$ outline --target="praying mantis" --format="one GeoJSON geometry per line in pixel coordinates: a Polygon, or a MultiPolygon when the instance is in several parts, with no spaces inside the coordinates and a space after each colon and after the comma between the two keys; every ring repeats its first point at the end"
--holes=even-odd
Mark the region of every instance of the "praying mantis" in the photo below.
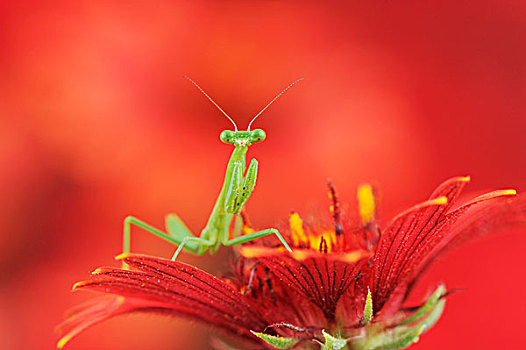
{"type": "Polygon", "coordinates": [[[199,237],[194,235],[179,217],[175,214],[168,214],[165,218],[165,232],[133,216],[127,216],[124,221],[123,238],[123,254],[128,254],[130,250],[130,233],[132,224],[152,234],[178,246],[171,260],[175,261],[180,253],[184,249],[196,255],[203,255],[207,252],[214,254],[221,245],[232,246],[254,240],[271,234],[275,234],[287,251],[293,252],[277,229],[271,228],[235,237],[230,240],[229,229],[235,215],[240,213],[254,189],[256,182],[258,163],[256,159],[252,159],[247,170],[246,167],[246,155],[250,145],[264,141],[267,134],[261,129],[250,130],[252,123],[276,100],[291,87],[303,79],[299,79],[290,84],[268,103],[250,122],[246,131],[238,130],[236,123],[189,77],[185,76],[193,85],[233,123],[235,131],[225,130],[221,132],[220,139],[223,143],[233,145],[234,149],[227,165],[223,186],[207,222],[199,237]]]}

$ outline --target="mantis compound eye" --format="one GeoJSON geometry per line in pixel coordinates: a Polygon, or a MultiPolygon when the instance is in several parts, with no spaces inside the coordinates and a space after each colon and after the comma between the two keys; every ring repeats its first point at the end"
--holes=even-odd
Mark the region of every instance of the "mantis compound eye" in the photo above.
{"type": "Polygon", "coordinates": [[[220,140],[224,143],[229,144],[233,144],[234,142],[234,132],[230,130],[225,130],[221,132],[220,136],[220,140]]]}
{"type": "Polygon", "coordinates": [[[251,130],[250,138],[250,142],[253,143],[261,142],[265,140],[266,138],[266,133],[261,129],[256,129],[252,131],[251,130]]]}

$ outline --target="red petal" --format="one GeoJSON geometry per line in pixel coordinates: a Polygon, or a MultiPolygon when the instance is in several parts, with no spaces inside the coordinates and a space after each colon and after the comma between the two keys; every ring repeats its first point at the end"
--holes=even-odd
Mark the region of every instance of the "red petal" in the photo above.
{"type": "Polygon", "coordinates": [[[452,212],[447,214],[445,219],[437,229],[437,233],[423,244],[427,249],[416,254],[416,259],[421,261],[417,269],[417,274],[411,284],[408,293],[416,280],[438,256],[443,254],[449,250],[456,247],[460,244],[477,237],[495,232],[502,229],[517,226],[526,226],[526,197],[507,197],[515,192],[509,191],[495,191],[476,198],[452,212]],[[495,199],[498,197],[502,197],[498,200],[487,201],[490,199],[495,199]]]}
{"type": "Polygon", "coordinates": [[[139,299],[127,298],[116,296],[107,296],[90,300],[68,311],[68,318],[57,327],[57,331],[63,335],[57,344],[57,348],[61,349],[73,338],[88,328],[98,323],[115,316],[122,314],[131,312],[140,309],[144,311],[148,309],[154,309],[161,306],[150,302],[139,299]]]}
{"type": "Polygon", "coordinates": [[[310,258],[299,261],[285,254],[280,257],[263,257],[258,260],[264,265],[286,285],[318,306],[325,316],[328,322],[332,322],[335,316],[338,303],[340,299],[351,285],[356,280],[361,268],[368,259],[364,258],[357,262],[352,264],[343,262],[335,259],[330,259],[326,257],[310,258]]]}
{"type": "Polygon", "coordinates": [[[114,294],[124,297],[126,302],[120,308],[106,310],[100,309],[101,303],[94,303],[88,306],[87,311],[80,310],[67,322],[65,328],[70,328],[69,335],[74,336],[86,328],[96,323],[119,314],[134,311],[149,311],[153,309],[191,318],[222,329],[228,332],[254,339],[250,332],[251,329],[263,329],[268,323],[251,311],[251,306],[246,300],[243,295],[226,282],[203,271],[186,264],[149,256],[139,255],[127,255],[121,257],[125,262],[140,271],[107,268],[97,269],[90,280],[77,283],[74,288],[114,294]]]}
{"type": "Polygon", "coordinates": [[[372,285],[373,301],[375,305],[375,312],[379,311],[400,281],[401,268],[406,260],[410,258],[421,242],[435,227],[440,220],[444,218],[446,210],[451,207],[453,203],[469,180],[467,177],[456,177],[446,181],[435,190],[428,201],[422,203],[404,212],[395,218],[382,234],[376,249],[373,264],[372,285]]]}

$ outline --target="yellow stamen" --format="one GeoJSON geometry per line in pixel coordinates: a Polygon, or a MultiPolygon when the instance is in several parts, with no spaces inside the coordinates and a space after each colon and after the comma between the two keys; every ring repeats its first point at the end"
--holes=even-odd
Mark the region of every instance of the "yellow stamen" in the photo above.
{"type": "Polygon", "coordinates": [[[326,248],[329,253],[332,251],[333,246],[336,241],[335,233],[332,231],[327,231],[320,234],[322,235],[317,235],[309,234],[308,238],[309,240],[309,244],[310,248],[314,250],[319,251],[321,242],[322,242],[322,238],[323,238],[326,244],[326,248]]]}
{"type": "Polygon", "coordinates": [[[310,248],[317,251],[319,250],[323,235],[317,236],[310,235],[310,248]]]}
{"type": "Polygon", "coordinates": [[[297,212],[293,212],[290,216],[289,220],[291,232],[291,237],[292,235],[293,242],[296,247],[300,246],[300,243],[307,243],[307,238],[305,235],[303,227],[303,221],[297,212]]]}
{"type": "Polygon", "coordinates": [[[365,226],[375,220],[375,200],[371,184],[365,184],[358,187],[357,195],[359,206],[359,210],[362,222],[365,226]]]}

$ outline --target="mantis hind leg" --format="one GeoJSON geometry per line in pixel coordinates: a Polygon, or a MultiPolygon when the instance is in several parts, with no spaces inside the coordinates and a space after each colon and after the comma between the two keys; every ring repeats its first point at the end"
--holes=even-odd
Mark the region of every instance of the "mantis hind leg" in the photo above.
{"type": "Polygon", "coordinates": [[[192,236],[186,236],[182,241],[170,260],[175,261],[183,248],[186,248],[196,255],[203,255],[207,251],[209,247],[215,243],[213,241],[198,237],[192,236]],[[192,244],[193,243],[196,248],[189,248],[190,244],[187,248],[188,243],[192,244]]]}
{"type": "MultiPolygon", "coordinates": [[[[167,241],[175,245],[183,246],[189,251],[195,254],[199,254],[202,249],[202,245],[197,242],[190,241],[186,238],[196,238],[185,225],[186,231],[182,230],[172,231],[175,227],[168,228],[168,233],[161,230],[139,219],[132,216],[129,216],[125,218],[123,225],[123,253],[125,254],[130,252],[131,229],[131,225],[139,227],[150,233],[167,241]],[[188,240],[188,244],[181,244],[188,240]]],[[[128,268],[127,264],[123,263],[123,268],[128,268]]],[[[184,224],[179,218],[179,220],[183,226],[184,224]]],[[[167,225],[168,223],[168,217],[167,219],[167,225]]]]}
{"type": "Polygon", "coordinates": [[[193,234],[179,216],[173,213],[171,213],[166,215],[165,220],[165,226],[168,234],[174,237],[174,238],[178,238],[183,239],[188,236],[194,236],[193,234]]]}
{"type": "Polygon", "coordinates": [[[271,229],[267,229],[249,234],[234,238],[223,243],[226,246],[231,246],[244,243],[266,236],[271,234],[275,234],[280,241],[287,250],[292,254],[292,251],[288,244],[284,239],[278,230],[273,228],[269,228],[271,229]]]}

